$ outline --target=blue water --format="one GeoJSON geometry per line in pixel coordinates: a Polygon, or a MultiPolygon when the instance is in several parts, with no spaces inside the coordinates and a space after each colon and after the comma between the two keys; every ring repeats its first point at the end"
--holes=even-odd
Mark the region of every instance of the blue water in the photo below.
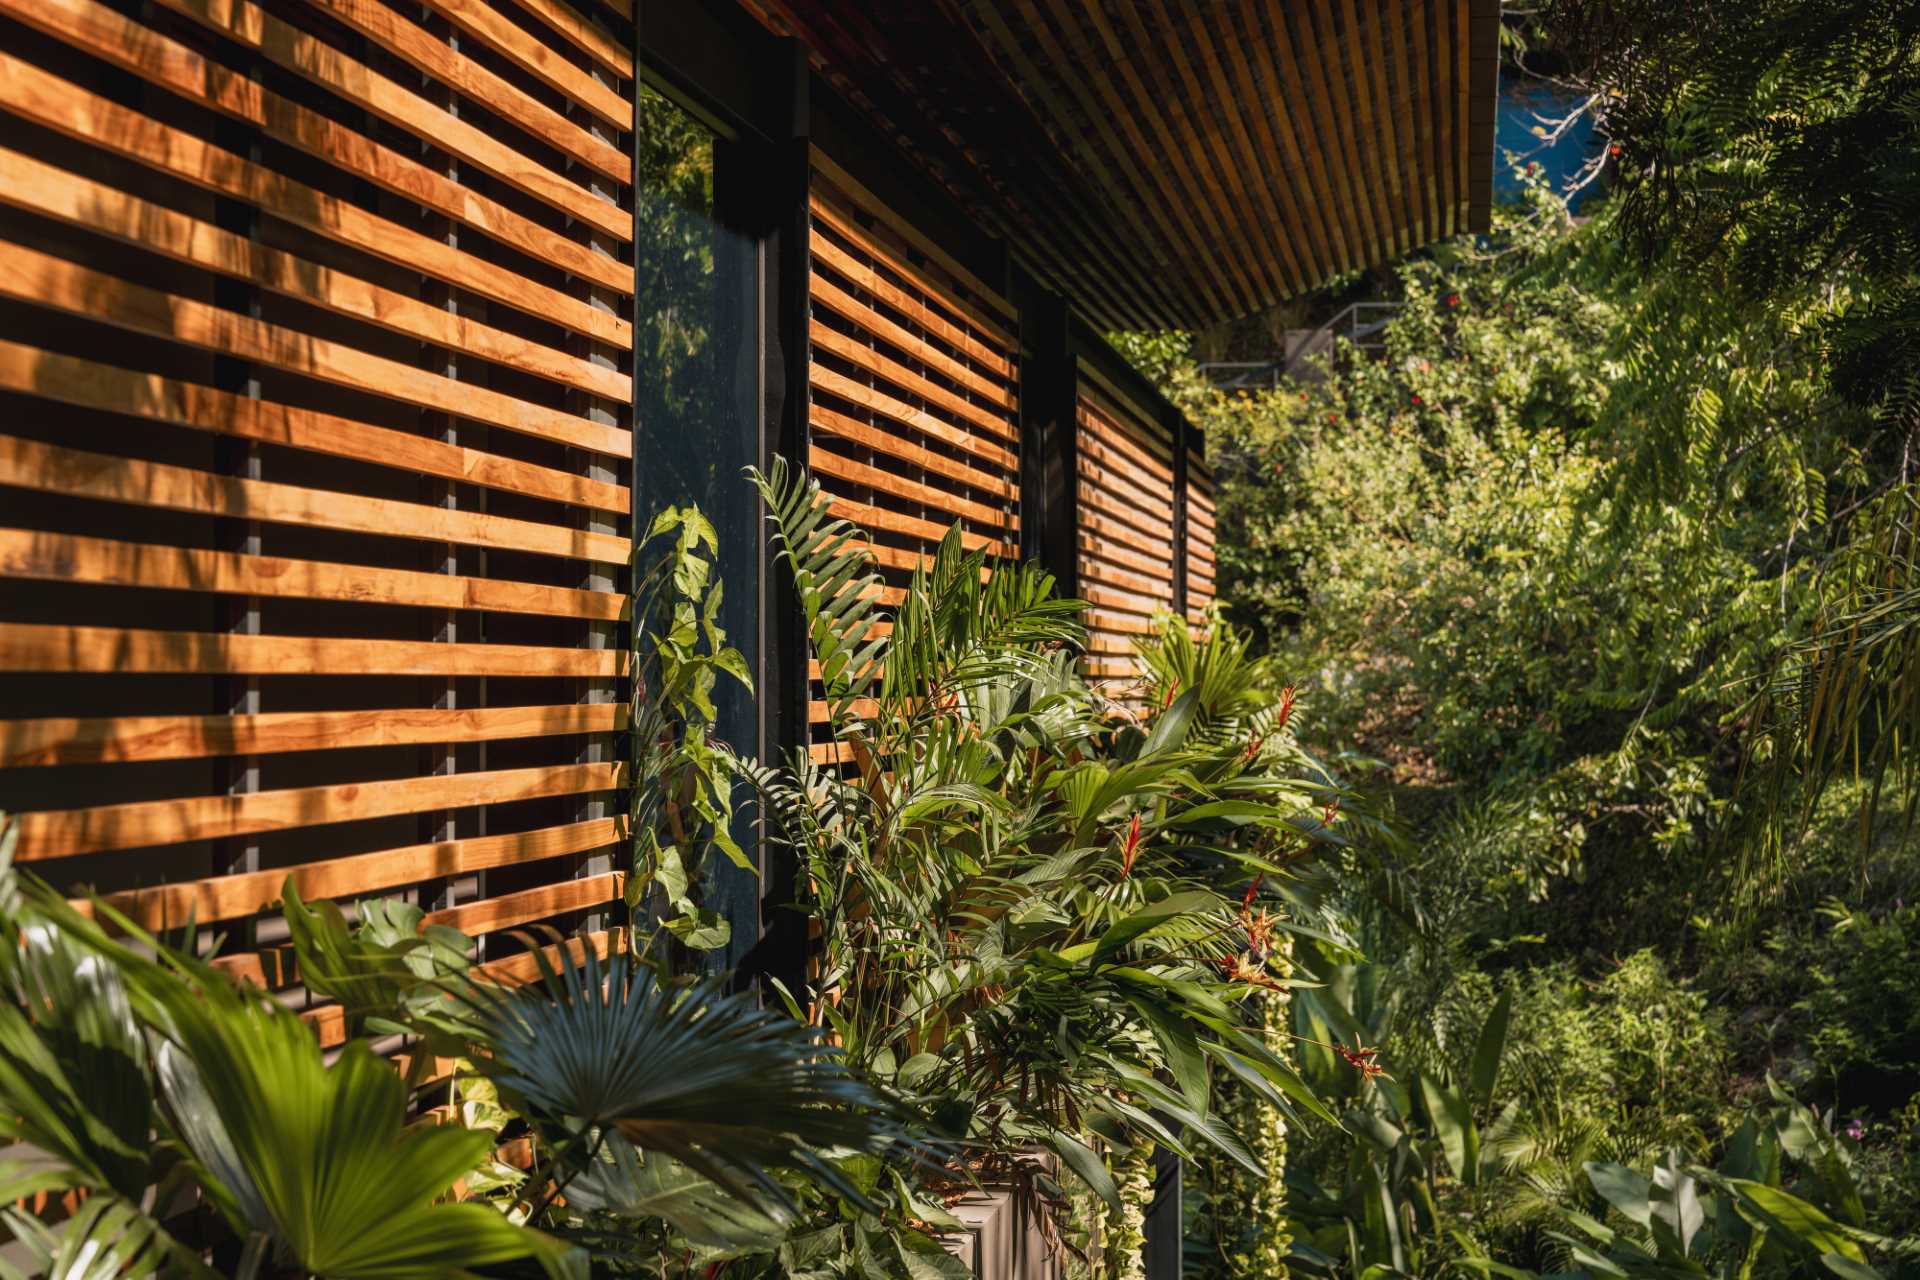
{"type": "MultiPolygon", "coordinates": [[[[1584,99],[1582,94],[1568,94],[1539,84],[1510,86],[1503,84],[1497,107],[1494,188],[1495,201],[1516,198],[1521,187],[1512,163],[1523,167],[1529,160],[1544,167],[1554,191],[1560,192],[1601,144],[1590,116],[1581,120],[1553,146],[1542,149],[1542,140],[1531,132],[1537,125],[1534,112],[1558,119],[1584,99]]],[[[1572,202],[1574,209],[1599,190],[1606,178],[1584,189],[1572,202]]]]}

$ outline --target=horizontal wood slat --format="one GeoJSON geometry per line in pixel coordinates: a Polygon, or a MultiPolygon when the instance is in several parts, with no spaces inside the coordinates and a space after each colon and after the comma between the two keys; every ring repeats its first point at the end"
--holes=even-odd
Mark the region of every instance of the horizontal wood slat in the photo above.
{"type": "Polygon", "coordinates": [[[1189,622],[1202,624],[1217,597],[1216,544],[1216,507],[1213,478],[1203,453],[1191,452],[1187,464],[1186,516],[1186,608],[1189,622]]]}
{"type": "MultiPolygon", "coordinates": [[[[95,95],[0,51],[0,106],[74,138],[148,166],[161,173],[242,200],[306,230],[551,321],[599,341],[631,347],[633,330],[627,320],[470,253],[454,248],[261,166],[95,95]]],[[[631,270],[602,258],[612,275],[631,289],[631,270]]]]}
{"type": "Polygon", "coordinates": [[[0,149],[0,201],[163,254],[177,261],[254,283],[274,292],[431,343],[435,343],[610,398],[625,399],[632,395],[630,377],[429,305],[408,296],[276,250],[9,150],[0,149]]]}
{"type": "Polygon", "coordinates": [[[877,414],[897,426],[909,428],[931,441],[951,446],[1013,473],[1017,467],[1017,458],[997,442],[984,439],[927,410],[923,410],[815,363],[812,367],[811,381],[816,390],[840,397],[877,414]]]}
{"type": "Polygon", "coordinates": [[[625,617],[628,608],[624,595],[482,578],[101,539],[36,530],[0,529],[0,576],[62,582],[241,595],[530,614],[615,622],[625,617]]]}
{"type": "MultiPolygon", "coordinates": [[[[922,328],[930,338],[947,344],[987,373],[1004,379],[1012,374],[1013,365],[999,349],[977,338],[972,330],[930,306],[923,294],[898,286],[836,244],[830,237],[816,233],[809,246],[816,261],[849,280],[850,287],[903,314],[907,321],[922,328]]],[[[813,205],[815,220],[860,246],[870,255],[873,251],[849,222],[840,218],[826,202],[813,205]]],[[[851,299],[853,295],[841,290],[841,296],[851,299]]]]}
{"type": "MultiPolygon", "coordinates": [[[[631,158],[473,59],[456,52],[413,23],[400,18],[383,0],[311,0],[316,6],[429,77],[475,101],[549,145],[619,183],[631,181],[631,158]]],[[[625,129],[630,121],[616,117],[610,122],[625,129]]]]}
{"type": "Polygon", "coordinates": [[[281,901],[284,882],[291,873],[302,899],[317,900],[358,897],[413,883],[479,871],[539,862],[607,847],[623,838],[621,823],[609,818],[554,828],[417,845],[303,864],[296,868],[227,875],[106,895],[104,901],[146,929],[177,929],[189,919],[213,924],[270,910],[281,901]]]}
{"type": "Polygon", "coordinates": [[[626,876],[625,872],[611,872],[584,879],[563,881],[435,912],[429,913],[422,923],[451,927],[471,935],[521,927],[561,914],[620,900],[625,890],[626,876]]]}
{"type": "Polygon", "coordinates": [[[441,809],[616,789],[623,785],[619,766],[606,764],[533,768],[469,774],[430,776],[224,796],[203,796],[19,815],[19,858],[25,861],[358,820],[441,809]]]}
{"type": "Polygon", "coordinates": [[[624,539],[559,526],[227,476],[163,464],[141,462],[0,436],[0,483],[65,495],[230,517],[521,550],[546,555],[625,564],[631,551],[624,539]]]}
{"type": "Polygon", "coordinates": [[[232,755],[263,755],[292,752],[614,732],[625,729],[625,709],[609,703],[467,709],[394,708],[369,711],[295,712],[226,716],[149,716],[0,720],[0,768],[161,760],[232,755]]]}
{"type": "Polygon", "coordinates": [[[915,441],[814,404],[810,406],[810,422],[816,432],[840,438],[944,478],[956,481],[988,495],[1012,501],[1018,498],[1017,486],[1005,468],[996,471],[982,470],[933,451],[915,441]]]}
{"type": "Polygon", "coordinates": [[[624,0],[0,0],[0,19],[36,32],[0,50],[0,307],[12,322],[0,352],[0,739],[0,809],[20,814],[23,857],[70,894],[88,886],[144,927],[212,926],[238,946],[216,962],[229,974],[284,993],[325,1045],[346,1037],[343,1011],[303,990],[275,912],[289,876],[309,901],[397,895],[475,935],[476,975],[509,982],[535,976],[534,958],[506,933],[547,922],[591,932],[547,950],[562,961],[624,948],[621,858],[633,513],[635,7],[624,0]]]}
{"type": "MultiPolygon", "coordinates": [[[[256,127],[351,174],[443,214],[530,255],[595,280],[610,288],[632,292],[631,270],[556,233],[400,153],[275,94],[91,0],[0,0],[1,10],[167,90],[256,127]]],[[[128,136],[128,125],[143,118],[44,77],[28,77],[7,69],[5,102],[16,109],[54,113],[44,121],[54,127],[98,134],[93,139],[144,163],[185,165],[198,158],[209,173],[227,179],[260,171],[215,148],[193,148],[191,135],[149,125],[128,136]]],[[[280,187],[261,180],[262,195],[277,197],[275,211],[292,220],[311,211],[350,212],[350,204],[312,199],[319,194],[292,182],[280,187]]],[[[361,246],[378,253],[377,243],[361,246]]]]}
{"type": "MultiPolygon", "coordinates": [[[[963,546],[998,560],[1019,555],[1019,348],[1006,321],[1018,317],[1014,309],[816,150],[811,180],[810,365],[812,466],[832,498],[831,511],[866,530],[891,592],[898,593],[908,573],[923,566],[957,522],[963,546]]],[[[812,724],[824,724],[828,706],[816,697],[809,712],[812,724]]]]}
{"type": "Polygon", "coordinates": [[[1108,397],[1104,385],[1090,385],[1084,364],[1077,417],[1077,492],[1079,503],[1079,571],[1082,593],[1094,607],[1086,616],[1089,656],[1083,667],[1092,679],[1130,679],[1141,674],[1133,645],[1134,638],[1153,634],[1152,614],[1177,610],[1175,562],[1177,542],[1174,474],[1163,429],[1150,418],[1132,411],[1129,401],[1108,397]]]}
{"type": "Polygon", "coordinates": [[[0,244],[0,295],[102,320],[135,332],[165,338],[443,412],[454,413],[520,433],[618,456],[631,456],[631,440],[623,434],[570,414],[423,371],[416,367],[140,285],[17,245],[0,244]]]}
{"type": "Polygon", "coordinates": [[[551,648],[504,644],[460,644],[372,639],[136,630],[0,622],[0,671],[63,673],[276,674],[326,675],[517,676],[617,677],[626,671],[625,651],[551,648]]]}
{"type": "Polygon", "coordinates": [[[629,510],[632,498],[627,488],[413,434],[213,389],[0,340],[0,389],[29,393],[68,405],[129,415],[245,440],[370,462],[494,489],[622,514],[629,510]]]}
{"type": "Polygon", "coordinates": [[[475,126],[245,0],[156,0],[171,9],[198,22],[243,48],[251,49],[356,106],[465,161],[572,218],[586,222],[624,242],[632,236],[631,220],[617,206],[541,165],[475,126]]]}
{"type": "MultiPolygon", "coordinates": [[[[563,52],[533,37],[484,0],[423,0],[425,7],[543,83],[617,129],[625,130],[631,126],[632,107],[630,101],[571,63],[563,52]]],[[[614,50],[616,65],[607,66],[616,76],[631,76],[631,55],[614,50]]]]}

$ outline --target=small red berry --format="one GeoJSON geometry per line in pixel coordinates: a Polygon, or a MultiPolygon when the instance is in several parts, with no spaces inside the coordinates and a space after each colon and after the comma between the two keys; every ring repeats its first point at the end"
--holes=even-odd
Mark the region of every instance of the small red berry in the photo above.
{"type": "Polygon", "coordinates": [[[1614,157],[1618,157],[1621,153],[1621,148],[1618,144],[1614,144],[1609,147],[1609,154],[1614,157]]]}
{"type": "Polygon", "coordinates": [[[1446,299],[1446,305],[1450,307],[1458,307],[1459,299],[1457,294],[1449,294],[1446,299]]]}
{"type": "Polygon", "coordinates": [[[1420,396],[1416,394],[1412,398],[1413,405],[1417,406],[1422,403],[1420,396]]]}

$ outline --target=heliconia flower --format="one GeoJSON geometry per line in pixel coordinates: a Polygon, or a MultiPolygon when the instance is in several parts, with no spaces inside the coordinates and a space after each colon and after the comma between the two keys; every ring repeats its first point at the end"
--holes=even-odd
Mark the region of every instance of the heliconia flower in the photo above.
{"type": "Polygon", "coordinates": [[[1371,1048],[1362,1048],[1350,1049],[1337,1043],[1331,1047],[1349,1065],[1359,1070],[1365,1080],[1372,1080],[1376,1078],[1392,1078],[1375,1062],[1379,1050],[1371,1048]]]}
{"type": "Polygon", "coordinates": [[[1162,703],[1162,711],[1170,706],[1180,687],[1181,681],[1176,678],[1169,686],[1162,703]]]}
{"type": "Polygon", "coordinates": [[[1250,737],[1243,758],[1247,761],[1253,760],[1259,753],[1265,742],[1265,736],[1256,734],[1250,737]]]}
{"type": "Polygon", "coordinates": [[[1279,711],[1275,732],[1284,732],[1288,722],[1296,700],[1296,690],[1294,686],[1288,685],[1283,688],[1280,695],[1279,711]]]}
{"type": "Polygon", "coordinates": [[[1231,962],[1223,962],[1221,966],[1223,973],[1229,980],[1275,990],[1283,988],[1266,970],[1263,963],[1250,953],[1237,955],[1231,962]]]}
{"type": "Polygon", "coordinates": [[[1328,802],[1323,812],[1323,826],[1330,827],[1337,821],[1340,815],[1340,799],[1336,796],[1328,802]]]}
{"type": "Polygon", "coordinates": [[[1264,880],[1264,872],[1256,875],[1243,897],[1242,905],[1243,911],[1250,908],[1264,880]]]}
{"type": "Polygon", "coordinates": [[[1129,831],[1123,846],[1121,877],[1128,878],[1134,863],[1140,841],[1141,827],[1140,815],[1134,814],[1131,820],[1129,831]]]}

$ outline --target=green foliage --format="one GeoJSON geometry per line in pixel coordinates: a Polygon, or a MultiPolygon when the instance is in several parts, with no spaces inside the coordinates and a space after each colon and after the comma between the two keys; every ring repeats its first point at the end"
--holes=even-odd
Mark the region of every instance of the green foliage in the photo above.
{"type": "Polygon", "coordinates": [[[755,774],[772,827],[798,858],[823,947],[801,1014],[832,1032],[851,1062],[921,1111],[932,1129],[965,1142],[969,1164],[875,1189],[891,1206],[884,1234],[830,1202],[812,1212],[813,1231],[837,1233],[831,1257],[912,1250],[915,1229],[904,1225],[974,1178],[1012,1185],[1070,1214],[1076,1182],[1105,1204],[1100,1231],[1072,1219],[1069,1241],[1094,1273],[1125,1271],[1129,1181],[1150,1144],[1190,1158],[1205,1148],[1259,1176],[1243,1137],[1222,1124],[1217,1099],[1224,1078],[1292,1117],[1334,1114],[1267,1037],[1254,996],[1286,985],[1271,961],[1275,940],[1306,926],[1268,909],[1324,891],[1324,868],[1364,860],[1350,848],[1372,832],[1364,811],[1334,817],[1335,779],[1296,745],[1270,666],[1224,625],[1200,644],[1173,618],[1145,643],[1140,715],[1113,709],[1075,673],[1080,604],[1059,597],[1037,566],[987,566],[951,532],[888,617],[871,598],[872,557],[806,477],[782,468],[758,479],[774,522],[776,543],[797,581],[843,764],[826,768],[804,755],[755,774]]]}
{"type": "Polygon", "coordinates": [[[725,586],[712,572],[720,549],[712,524],[695,508],[670,507],[656,516],[635,553],[636,562],[654,546],[664,547],[636,572],[634,679],[630,715],[634,756],[629,777],[633,862],[625,893],[630,908],[642,909],[684,947],[699,953],[725,947],[732,936],[729,921],[704,903],[702,891],[711,857],[717,852],[743,870],[757,870],[734,835],[733,799],[737,781],[730,753],[713,738],[716,690],[725,680],[751,692],[751,677],[741,653],[729,646],[717,622],[725,586]]]}
{"type": "Polygon", "coordinates": [[[420,1051],[458,1056],[457,1117],[438,1125],[409,1124],[411,1084],[358,1035],[329,1063],[308,1025],[275,998],[149,936],[96,899],[94,922],[9,860],[11,830],[0,827],[0,981],[0,1105],[9,1133],[40,1148],[40,1163],[6,1162],[0,1188],[9,1202],[41,1192],[87,1192],[82,1211],[50,1227],[8,1208],[7,1223],[39,1270],[59,1278],[140,1273],[211,1275],[203,1259],[142,1208],[191,1188],[236,1242],[224,1263],[235,1276],[440,1277],[533,1260],[555,1275],[577,1275],[588,1254],[619,1272],[693,1245],[725,1257],[771,1250],[794,1218],[794,1191],[777,1173],[864,1206],[870,1202],[848,1162],[887,1160],[910,1169],[923,1149],[900,1124],[898,1108],[854,1076],[813,1031],[710,986],[669,986],[628,955],[562,967],[539,952],[540,981],[503,989],[467,970],[465,938],[391,935],[393,922],[419,921],[397,906],[369,908],[353,930],[330,903],[309,907],[288,892],[298,962],[359,1001],[366,1026],[403,1028],[420,1051]],[[500,1142],[523,1141],[533,1157],[523,1172],[493,1159],[500,1142]]]}

